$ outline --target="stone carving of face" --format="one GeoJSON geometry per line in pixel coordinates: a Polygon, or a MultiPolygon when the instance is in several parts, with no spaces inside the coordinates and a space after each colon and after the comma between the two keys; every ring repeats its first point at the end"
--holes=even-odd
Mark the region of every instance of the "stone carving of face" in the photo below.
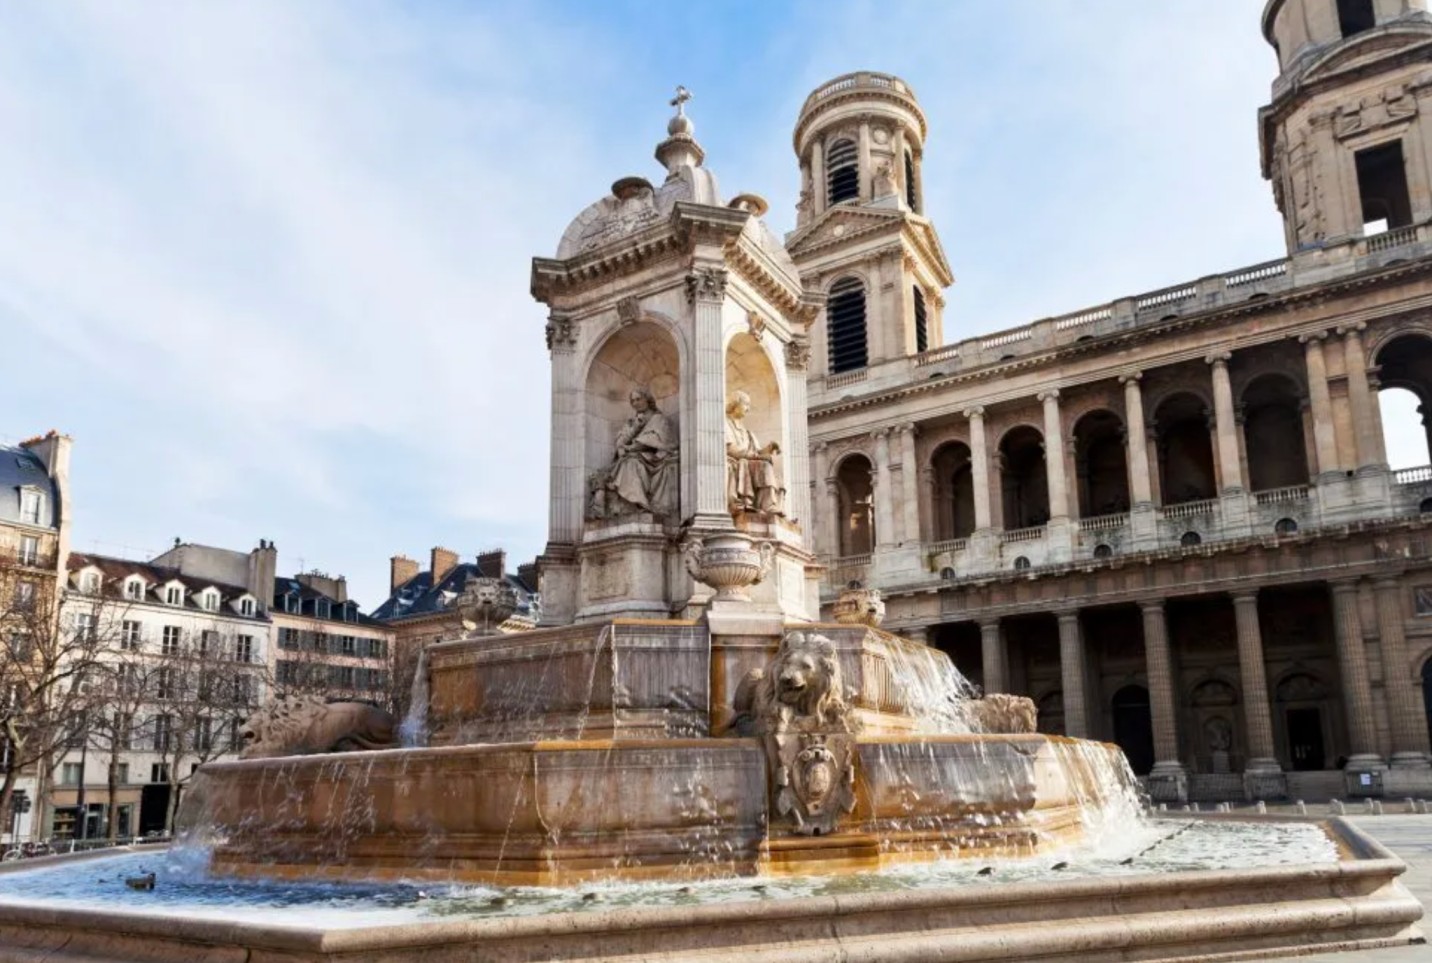
{"type": "Polygon", "coordinates": [[[645,392],[638,390],[633,390],[629,396],[629,401],[633,409],[639,413],[647,411],[652,407],[651,399],[645,392]]]}
{"type": "Polygon", "coordinates": [[[797,652],[789,656],[781,666],[777,681],[776,692],[779,701],[788,705],[795,705],[801,702],[808,690],[817,680],[820,669],[816,658],[809,653],[797,652]]]}
{"type": "Polygon", "coordinates": [[[727,413],[733,418],[738,420],[744,418],[747,413],[751,410],[751,402],[749,397],[744,391],[738,391],[732,397],[727,407],[727,413]]]}

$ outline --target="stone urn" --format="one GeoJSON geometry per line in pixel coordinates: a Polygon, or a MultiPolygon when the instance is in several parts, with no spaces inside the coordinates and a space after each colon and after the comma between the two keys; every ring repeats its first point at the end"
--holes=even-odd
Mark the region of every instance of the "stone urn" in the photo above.
{"type": "Polygon", "coordinates": [[[746,589],[760,582],[769,575],[774,561],[775,547],[771,542],[757,540],[748,535],[734,531],[708,535],[703,538],[694,539],[686,546],[685,557],[687,570],[694,579],[716,590],[715,600],[750,601],[746,589]]]}
{"type": "Polygon", "coordinates": [[[877,627],[882,623],[885,616],[885,604],[880,591],[875,589],[858,588],[842,590],[832,607],[833,617],[837,623],[844,624],[877,627]]]}

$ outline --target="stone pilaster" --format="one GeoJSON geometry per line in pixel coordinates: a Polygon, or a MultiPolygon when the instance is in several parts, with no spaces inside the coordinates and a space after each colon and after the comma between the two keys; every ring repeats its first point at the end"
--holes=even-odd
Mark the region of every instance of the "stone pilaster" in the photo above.
{"type": "Polygon", "coordinates": [[[858,135],[859,181],[859,200],[863,203],[868,203],[872,200],[873,188],[873,172],[869,115],[865,115],[860,124],[858,135]]]}
{"type": "Polygon", "coordinates": [[[827,181],[823,145],[823,141],[817,136],[813,141],[811,146],[812,204],[812,215],[823,213],[827,206],[827,181]]]}
{"type": "Polygon", "coordinates": [[[975,531],[986,531],[992,528],[989,460],[987,447],[985,427],[985,411],[981,405],[965,410],[964,415],[968,420],[971,452],[972,484],[975,509],[975,531]]]}
{"type": "Polygon", "coordinates": [[[1060,392],[1056,389],[1039,393],[1038,398],[1043,407],[1044,445],[1051,520],[1066,520],[1070,516],[1068,487],[1066,480],[1063,437],[1059,403],[1060,392]]]}
{"type": "Polygon", "coordinates": [[[909,544],[921,543],[919,483],[916,449],[916,426],[910,422],[898,426],[902,470],[901,485],[902,542],[909,544]]]}
{"type": "Polygon", "coordinates": [[[1153,504],[1146,428],[1140,382],[1142,375],[1139,371],[1121,376],[1125,399],[1125,413],[1131,500],[1134,507],[1149,506],[1153,504]]]}
{"type": "Polygon", "coordinates": [[[809,341],[803,336],[784,345],[787,376],[785,382],[787,416],[790,427],[788,445],[790,454],[786,458],[787,516],[799,524],[803,534],[806,549],[813,552],[816,532],[810,496],[810,472],[807,407],[807,371],[811,355],[809,341]]]}
{"type": "Polygon", "coordinates": [[[1248,755],[1245,770],[1251,772],[1277,772],[1281,768],[1276,758],[1256,590],[1234,594],[1232,598],[1235,614],[1248,755]]]}
{"type": "Polygon", "coordinates": [[[879,428],[870,434],[874,442],[875,463],[874,467],[873,492],[875,515],[875,543],[877,550],[893,545],[896,541],[893,500],[896,496],[891,483],[889,428],[879,428]]]}
{"type": "Polygon", "coordinates": [[[1084,649],[1081,626],[1077,609],[1057,613],[1060,644],[1060,661],[1066,735],[1078,738],[1087,738],[1089,734],[1087,706],[1084,682],[1084,649]]]}
{"type": "Polygon", "coordinates": [[[1344,363],[1347,377],[1349,405],[1352,419],[1356,458],[1356,471],[1386,470],[1381,432],[1375,423],[1374,414],[1376,403],[1368,377],[1366,356],[1361,336],[1367,324],[1359,322],[1338,327],[1338,332],[1343,335],[1344,363]]]}
{"type": "Polygon", "coordinates": [[[553,313],[549,318],[546,330],[547,343],[552,355],[553,374],[550,477],[549,540],[555,544],[574,545],[580,540],[585,502],[585,484],[582,475],[583,453],[581,449],[582,429],[581,422],[582,384],[576,365],[577,330],[574,321],[565,314],[553,313]]]}
{"type": "Polygon", "coordinates": [[[830,473],[828,443],[821,441],[812,446],[812,466],[811,499],[815,525],[806,527],[811,541],[810,550],[817,555],[836,556],[840,547],[830,541],[836,534],[835,521],[839,509],[832,499],[833,487],[828,485],[827,480],[830,473]]]}
{"type": "Polygon", "coordinates": [[[1428,768],[1428,731],[1418,704],[1421,694],[1415,689],[1408,662],[1405,629],[1406,612],[1402,582],[1397,577],[1387,577],[1374,580],[1378,628],[1383,666],[1384,690],[1389,712],[1391,735],[1391,764],[1396,768],[1428,768]]]}
{"type": "Polygon", "coordinates": [[[1162,599],[1141,602],[1147,673],[1150,696],[1155,762],[1150,778],[1150,790],[1155,799],[1166,801],[1183,800],[1187,795],[1187,777],[1179,758],[1177,727],[1177,708],[1164,605],[1162,599]]]}
{"type": "Polygon", "coordinates": [[[1351,773],[1375,771],[1386,767],[1377,750],[1369,674],[1359,609],[1356,579],[1331,583],[1336,642],[1347,729],[1350,742],[1350,756],[1344,770],[1351,773]]]}
{"type": "Polygon", "coordinates": [[[1300,336],[1299,341],[1304,345],[1307,380],[1313,420],[1314,437],[1319,477],[1334,477],[1341,471],[1337,448],[1323,343],[1327,336],[1325,331],[1300,336]]]}
{"type": "Polygon", "coordinates": [[[1004,657],[1000,622],[998,618],[992,618],[980,622],[983,686],[985,693],[1006,692],[1006,682],[1004,668],[1004,657]]]}
{"type": "Polygon", "coordinates": [[[1232,355],[1227,352],[1215,352],[1207,357],[1206,361],[1210,365],[1214,402],[1215,432],[1220,473],[1220,488],[1225,493],[1243,492],[1244,484],[1241,471],[1235,414],[1228,364],[1232,355]]]}
{"type": "Polygon", "coordinates": [[[722,330],[722,313],[727,281],[726,269],[715,266],[699,266],[686,276],[687,295],[693,311],[694,345],[693,365],[695,374],[693,452],[696,461],[694,475],[694,506],[682,506],[685,513],[694,514],[693,524],[699,528],[730,528],[732,521],[726,501],[726,465],[724,435],[725,377],[722,330]]]}

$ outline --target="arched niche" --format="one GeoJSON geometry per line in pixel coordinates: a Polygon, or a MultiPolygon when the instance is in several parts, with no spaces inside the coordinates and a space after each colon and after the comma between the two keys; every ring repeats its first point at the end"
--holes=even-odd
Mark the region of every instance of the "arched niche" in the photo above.
{"type": "Polygon", "coordinates": [[[746,427],[753,432],[762,445],[773,442],[779,445],[783,460],[789,450],[780,386],[775,369],[761,341],[743,332],[735,335],[727,345],[725,368],[725,399],[728,404],[737,391],[743,391],[750,397],[751,409],[745,419],[746,427]]]}
{"type": "Polygon", "coordinates": [[[681,415],[678,348],[672,336],[659,324],[647,320],[623,326],[612,333],[597,351],[587,370],[584,395],[585,419],[584,479],[612,465],[618,433],[633,413],[630,397],[632,391],[639,388],[649,390],[660,411],[670,422],[673,436],[679,439],[681,415]]]}

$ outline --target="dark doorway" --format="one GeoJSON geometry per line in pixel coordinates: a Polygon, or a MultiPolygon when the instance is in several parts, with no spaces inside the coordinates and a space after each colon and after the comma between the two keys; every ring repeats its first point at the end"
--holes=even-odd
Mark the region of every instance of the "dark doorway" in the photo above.
{"type": "Polygon", "coordinates": [[[1117,691],[1112,698],[1114,741],[1124,752],[1134,772],[1138,775],[1147,775],[1154,765],[1154,751],[1150,703],[1147,689],[1137,685],[1129,685],[1117,691]]]}
{"type": "Polygon", "coordinates": [[[1423,665],[1422,676],[1422,683],[1424,699],[1425,713],[1429,731],[1429,738],[1432,738],[1432,658],[1423,665]]]}
{"type": "Polygon", "coordinates": [[[1293,770],[1298,771],[1317,771],[1325,768],[1325,747],[1320,709],[1315,708],[1287,709],[1286,717],[1289,747],[1293,770]]]}
{"type": "Polygon", "coordinates": [[[170,792],[168,783],[150,783],[141,787],[140,834],[163,833],[166,823],[170,792]]]}
{"type": "Polygon", "coordinates": [[[1401,141],[1394,142],[1356,152],[1355,161],[1365,231],[1369,226],[1384,223],[1387,229],[1394,229],[1411,225],[1412,219],[1406,172],[1401,141]]]}
{"type": "Polygon", "coordinates": [[[929,643],[950,657],[956,668],[968,681],[977,686],[983,687],[982,644],[979,626],[972,621],[934,626],[929,633],[929,643]]]}

